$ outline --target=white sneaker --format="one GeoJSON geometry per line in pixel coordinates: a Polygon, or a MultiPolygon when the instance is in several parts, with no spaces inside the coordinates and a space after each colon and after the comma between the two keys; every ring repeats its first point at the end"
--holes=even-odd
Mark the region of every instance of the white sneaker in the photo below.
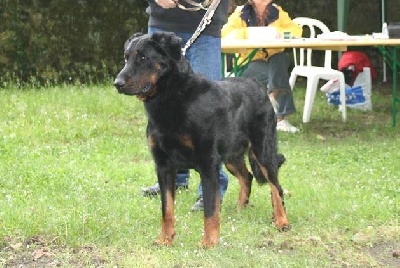
{"type": "Polygon", "coordinates": [[[277,122],[277,130],[280,131],[292,133],[295,133],[299,131],[299,129],[292,125],[285,119],[282,120],[277,122]]]}

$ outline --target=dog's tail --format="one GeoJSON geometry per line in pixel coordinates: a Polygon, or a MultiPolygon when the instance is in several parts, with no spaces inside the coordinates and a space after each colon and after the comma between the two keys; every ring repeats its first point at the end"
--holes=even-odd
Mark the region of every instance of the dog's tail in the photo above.
{"type": "MultiPolygon", "coordinates": [[[[260,168],[260,165],[254,154],[255,153],[249,153],[249,160],[252,171],[254,176],[259,184],[264,184],[268,183],[268,179],[266,178],[260,168]]],[[[278,173],[279,168],[285,163],[286,159],[283,154],[277,154],[276,159],[277,171],[278,173]]]]}
{"type": "Polygon", "coordinates": [[[286,159],[283,154],[279,154],[279,152],[277,155],[278,169],[286,162],[286,159]]]}

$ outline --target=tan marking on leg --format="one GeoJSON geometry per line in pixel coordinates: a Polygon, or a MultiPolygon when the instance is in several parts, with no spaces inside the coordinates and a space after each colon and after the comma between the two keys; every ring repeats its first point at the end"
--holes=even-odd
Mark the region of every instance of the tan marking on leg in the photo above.
{"type": "Polygon", "coordinates": [[[190,136],[186,135],[183,135],[179,137],[180,140],[182,144],[186,147],[191,148],[189,149],[194,149],[193,141],[190,136]]]}
{"type": "Polygon", "coordinates": [[[167,190],[166,195],[166,204],[165,213],[163,214],[161,232],[158,239],[157,239],[155,243],[159,245],[164,245],[168,246],[172,245],[173,240],[175,235],[175,231],[174,227],[175,223],[174,210],[174,199],[171,192],[167,190]]]}
{"type": "Polygon", "coordinates": [[[290,229],[290,225],[287,218],[286,212],[283,206],[281,196],[280,198],[279,192],[276,186],[272,183],[270,181],[268,177],[268,173],[265,167],[260,164],[254,153],[255,152],[251,152],[255,160],[259,166],[262,173],[268,181],[271,189],[271,199],[273,210],[273,214],[274,222],[276,226],[279,230],[284,231],[290,229]]]}
{"type": "Polygon", "coordinates": [[[250,151],[251,156],[256,162],[260,169],[262,173],[268,182],[269,182],[268,173],[266,169],[263,165],[261,165],[253,150],[250,151]]]}
{"type": "Polygon", "coordinates": [[[274,218],[275,224],[278,229],[282,231],[288,230],[290,227],[290,225],[287,218],[286,212],[282,204],[282,200],[279,194],[279,192],[276,186],[271,183],[269,183],[271,190],[271,194],[272,204],[274,212],[274,218]]]}
{"type": "Polygon", "coordinates": [[[147,141],[150,149],[153,149],[155,147],[156,143],[154,136],[155,135],[150,135],[147,137],[147,141]]]}
{"type": "Polygon", "coordinates": [[[211,248],[215,246],[218,242],[219,241],[220,227],[220,206],[221,206],[219,193],[217,193],[215,203],[215,209],[214,214],[210,217],[206,218],[205,216],[204,219],[204,234],[203,238],[201,242],[201,246],[205,248],[211,248]]]}
{"type": "Polygon", "coordinates": [[[249,198],[251,191],[251,182],[248,177],[250,173],[249,172],[244,162],[239,164],[227,163],[225,164],[226,168],[237,178],[239,183],[239,187],[238,208],[241,209],[247,206],[249,202],[249,198]]]}

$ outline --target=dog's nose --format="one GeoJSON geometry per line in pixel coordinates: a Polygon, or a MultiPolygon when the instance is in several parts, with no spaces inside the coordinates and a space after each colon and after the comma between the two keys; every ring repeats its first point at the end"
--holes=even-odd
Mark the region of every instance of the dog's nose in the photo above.
{"type": "Polygon", "coordinates": [[[125,82],[121,79],[117,79],[119,78],[115,79],[114,84],[115,87],[119,90],[120,90],[125,86],[125,82]]]}

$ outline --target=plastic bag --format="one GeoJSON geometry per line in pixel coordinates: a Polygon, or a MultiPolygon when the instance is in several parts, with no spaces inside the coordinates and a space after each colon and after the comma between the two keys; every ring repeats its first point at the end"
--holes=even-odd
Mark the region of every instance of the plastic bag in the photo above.
{"type": "MultiPolygon", "coordinates": [[[[355,87],[349,88],[345,90],[345,96],[346,106],[353,105],[359,103],[363,103],[365,102],[365,98],[363,94],[363,90],[361,86],[357,86],[355,87]]],[[[326,93],[328,103],[335,105],[340,105],[340,93],[339,89],[329,93],[326,93]]]]}
{"type": "MultiPolygon", "coordinates": [[[[367,111],[372,109],[371,93],[371,73],[369,67],[364,67],[362,72],[358,74],[354,82],[354,86],[352,87],[346,85],[345,93],[346,107],[367,111]]],[[[326,92],[327,102],[330,104],[336,105],[340,105],[340,98],[339,84],[337,79],[333,79],[328,81],[325,85],[321,87],[321,91],[326,92]]]]}

